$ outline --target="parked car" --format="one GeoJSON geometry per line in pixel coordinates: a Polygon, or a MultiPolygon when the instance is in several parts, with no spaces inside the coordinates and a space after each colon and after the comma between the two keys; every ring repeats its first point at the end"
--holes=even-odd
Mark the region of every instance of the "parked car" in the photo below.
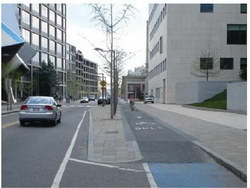
{"type": "Polygon", "coordinates": [[[81,98],[80,103],[88,103],[89,101],[88,97],[82,97],[82,100],[81,98]]]}
{"type": "Polygon", "coordinates": [[[61,107],[61,104],[57,104],[53,97],[39,96],[34,96],[32,97],[28,97],[22,105],[21,104],[19,115],[19,121],[21,126],[24,126],[26,122],[33,122],[37,121],[44,122],[48,122],[52,124],[54,126],[56,126],[56,124],[61,122],[61,118],[62,114],[60,107],[61,107]]]}
{"type": "Polygon", "coordinates": [[[154,103],[154,96],[152,95],[145,95],[144,98],[144,104],[146,104],[148,102],[154,103]]]}
{"type": "Polygon", "coordinates": [[[97,102],[98,105],[101,105],[104,101],[104,104],[107,104],[107,99],[106,98],[101,96],[101,98],[100,96],[97,102]]]}

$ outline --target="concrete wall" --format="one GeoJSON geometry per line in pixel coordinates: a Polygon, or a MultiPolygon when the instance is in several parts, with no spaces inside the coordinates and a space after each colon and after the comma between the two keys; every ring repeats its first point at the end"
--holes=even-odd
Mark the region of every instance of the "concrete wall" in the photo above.
{"type": "Polygon", "coordinates": [[[199,103],[204,101],[207,99],[211,98],[215,95],[225,90],[228,82],[224,81],[195,81],[193,82],[184,82],[176,83],[176,104],[184,104],[199,103]]]}
{"type": "Polygon", "coordinates": [[[235,83],[231,83],[227,84],[227,110],[230,111],[242,113],[247,113],[247,82],[239,82],[235,83]]]}

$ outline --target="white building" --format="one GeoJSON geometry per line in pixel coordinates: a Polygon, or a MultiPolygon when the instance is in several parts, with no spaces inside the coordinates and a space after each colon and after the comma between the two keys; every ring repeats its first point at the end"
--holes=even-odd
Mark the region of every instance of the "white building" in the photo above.
{"type": "Polygon", "coordinates": [[[134,71],[130,70],[128,70],[128,75],[140,76],[144,76],[146,72],[145,66],[139,66],[141,67],[136,67],[135,66],[134,71]]]}
{"type": "Polygon", "coordinates": [[[176,103],[176,83],[193,81],[206,80],[206,78],[198,77],[192,74],[194,62],[198,60],[202,61],[203,56],[201,54],[206,51],[213,53],[213,69],[218,69],[222,73],[215,77],[210,77],[209,80],[214,81],[231,81],[240,80],[239,73],[242,67],[246,66],[247,59],[246,30],[247,23],[246,4],[150,4],[149,11],[147,47],[148,51],[147,56],[148,62],[148,93],[154,95],[157,101],[161,103],[176,103]],[[214,64],[218,58],[219,67],[214,64]]]}

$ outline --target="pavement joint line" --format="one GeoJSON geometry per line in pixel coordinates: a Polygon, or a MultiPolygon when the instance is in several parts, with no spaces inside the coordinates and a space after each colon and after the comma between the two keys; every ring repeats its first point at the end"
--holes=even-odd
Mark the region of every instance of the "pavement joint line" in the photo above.
{"type": "Polygon", "coordinates": [[[71,158],[68,160],[72,161],[86,164],[100,166],[110,168],[117,168],[119,170],[129,171],[134,172],[143,173],[147,173],[146,171],[142,170],[133,169],[129,168],[125,168],[117,166],[107,164],[101,163],[92,162],[88,161],[80,160],[71,158]]]}
{"type": "Polygon", "coordinates": [[[11,122],[4,124],[3,123],[2,129],[15,125],[19,123],[19,121],[14,121],[16,122],[11,122]]]}
{"type": "Polygon", "coordinates": [[[234,162],[226,158],[218,153],[213,151],[206,146],[201,143],[197,141],[194,141],[192,142],[198,146],[212,157],[219,163],[232,172],[242,180],[245,182],[247,182],[247,174],[245,170],[240,166],[234,162]]]}
{"type": "Polygon", "coordinates": [[[70,158],[72,152],[78,135],[78,133],[83,123],[84,117],[85,119],[86,112],[90,111],[88,110],[89,111],[84,111],[82,118],[78,125],[74,135],[72,139],[69,147],[61,164],[60,165],[60,166],[55,177],[51,186],[51,188],[59,188],[60,184],[62,178],[68,162],[70,158]]]}

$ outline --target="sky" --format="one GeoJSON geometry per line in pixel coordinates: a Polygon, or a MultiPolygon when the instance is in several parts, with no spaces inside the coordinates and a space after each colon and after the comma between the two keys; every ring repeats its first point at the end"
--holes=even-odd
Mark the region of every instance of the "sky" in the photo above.
{"type": "MultiPolygon", "coordinates": [[[[96,47],[107,49],[106,44],[106,35],[101,26],[90,20],[93,18],[93,14],[91,12],[91,8],[86,4],[73,4],[67,3],[67,42],[75,47],[82,52],[84,57],[97,63],[100,68],[103,67],[104,59],[93,49],[96,47]]],[[[137,4],[132,4],[136,9],[134,12],[134,16],[130,18],[128,22],[117,25],[117,30],[114,36],[114,47],[121,48],[128,53],[134,53],[135,55],[130,59],[125,62],[123,74],[126,75],[128,70],[134,70],[134,68],[140,66],[145,65],[146,57],[146,23],[148,16],[148,3],[141,3],[137,4]]],[[[114,10],[121,10],[121,4],[114,4],[114,10]]],[[[101,72],[101,69],[98,70],[101,72]]]]}

